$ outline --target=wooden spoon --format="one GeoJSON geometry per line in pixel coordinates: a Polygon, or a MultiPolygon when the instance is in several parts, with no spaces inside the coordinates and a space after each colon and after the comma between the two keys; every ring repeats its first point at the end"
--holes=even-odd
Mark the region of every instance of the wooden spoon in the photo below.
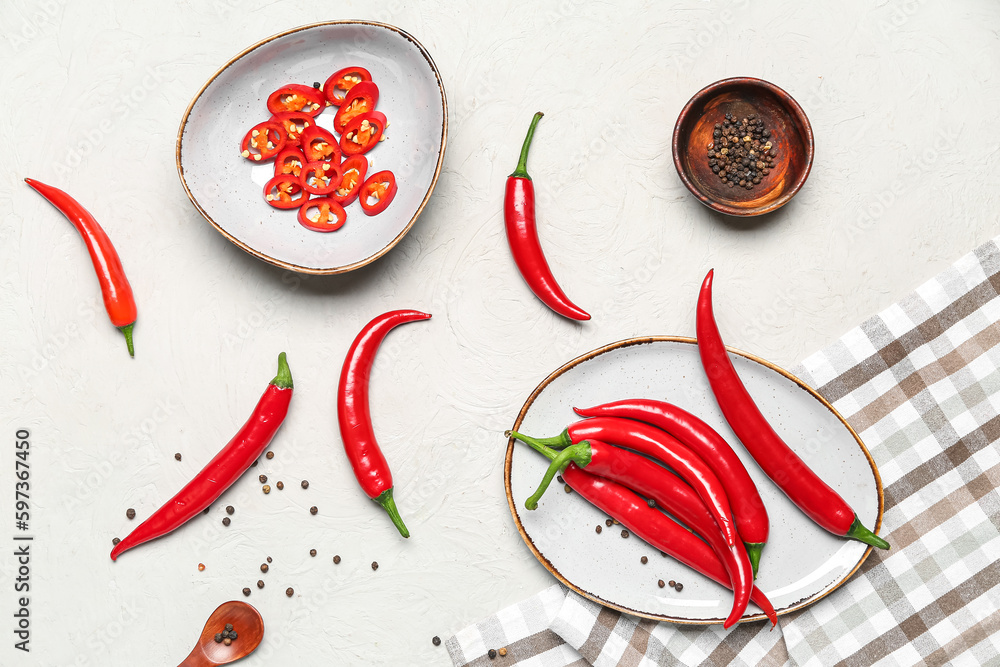
{"type": "Polygon", "coordinates": [[[211,667],[232,663],[247,656],[258,647],[263,637],[264,627],[261,615],[252,605],[239,601],[230,601],[219,606],[209,617],[196,646],[179,667],[211,667]],[[215,635],[224,631],[226,623],[231,623],[238,637],[229,646],[215,641],[215,635]]]}

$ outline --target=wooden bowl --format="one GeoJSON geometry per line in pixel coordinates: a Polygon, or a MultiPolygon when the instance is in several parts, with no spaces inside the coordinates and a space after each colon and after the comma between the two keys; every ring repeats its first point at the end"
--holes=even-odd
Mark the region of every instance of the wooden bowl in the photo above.
{"type": "Polygon", "coordinates": [[[737,77],[717,81],[702,89],[689,100],[682,110],[675,125],[672,143],[673,160],[682,182],[704,204],[715,211],[734,216],[756,216],[776,210],[789,201],[800,189],[808,177],[813,162],[814,144],[811,126],[801,107],[789,94],[774,84],[757,78],[737,77]],[[777,151],[775,162],[769,173],[751,191],[737,186],[731,187],[711,170],[707,155],[716,123],[722,123],[728,112],[741,119],[755,113],[771,133],[770,140],[777,151]]]}

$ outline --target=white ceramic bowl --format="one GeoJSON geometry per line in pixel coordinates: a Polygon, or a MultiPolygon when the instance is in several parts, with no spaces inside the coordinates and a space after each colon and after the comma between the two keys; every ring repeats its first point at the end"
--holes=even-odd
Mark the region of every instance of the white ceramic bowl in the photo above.
{"type": "MultiPolygon", "coordinates": [[[[710,390],[693,338],[650,337],[617,342],[581,356],[553,372],[528,398],[513,428],[528,436],[554,436],[579,419],[571,409],[631,398],[648,398],[669,401],[697,415],[723,435],[743,461],[770,515],[770,536],[762,554],[756,585],[768,596],[779,615],[803,608],[830,593],[857,571],[872,547],[830,534],[809,520],[762,472],[730,430],[710,390]]],[[[520,442],[508,445],[505,469],[508,502],[519,531],[531,551],[554,576],[580,594],[606,606],[648,618],[690,624],[721,624],[732,608],[732,593],[671,558],[662,558],[655,548],[636,538],[621,539],[622,526],[604,527],[608,517],[574,493],[564,493],[561,485],[553,483],[534,512],[524,509],[524,501],[537,488],[549,461],[520,442]],[[657,586],[660,579],[683,582],[683,592],[657,586]]],[[[729,348],[736,369],[765,416],[790,447],[852,506],[863,524],[877,532],[882,520],[883,496],[878,470],[859,437],[825,400],[787,372],[767,362],[729,348]]],[[[752,603],[742,620],[764,620],[762,612],[752,603]]]]}
{"type": "MultiPolygon", "coordinates": [[[[339,21],[304,26],[270,37],[238,54],[213,75],[192,100],[181,122],[177,140],[177,166],[183,186],[197,209],[219,232],[246,252],[278,266],[310,274],[342,273],[366,265],[388,252],[411,228],[433,192],[443,161],[447,136],[447,102],[440,76],[429,53],[409,34],[391,25],[362,21],[339,21]],[[368,68],[381,93],[376,109],[388,117],[387,139],[369,152],[370,173],[387,169],[395,174],[399,190],[388,208],[378,216],[365,216],[357,202],[347,207],[347,222],[338,232],[316,233],[297,223],[297,210],[277,210],[263,201],[263,186],[273,173],[273,162],[254,165],[239,156],[239,145],[247,130],[271,117],[266,107],[267,95],[285,84],[323,84],[332,73],[348,65],[368,68]]],[[[331,129],[336,107],[328,107],[318,118],[318,124],[331,129]]]]}

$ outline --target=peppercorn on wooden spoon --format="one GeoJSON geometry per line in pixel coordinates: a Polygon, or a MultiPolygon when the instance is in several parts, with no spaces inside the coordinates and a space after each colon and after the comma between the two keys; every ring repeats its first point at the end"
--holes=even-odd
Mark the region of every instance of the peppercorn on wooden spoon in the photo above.
{"type": "Polygon", "coordinates": [[[258,647],[263,638],[264,626],[261,615],[252,605],[239,601],[229,601],[219,606],[208,618],[197,644],[188,656],[178,667],[211,667],[228,664],[246,657],[258,647]],[[226,628],[227,624],[231,624],[238,637],[228,645],[216,641],[216,635],[221,635],[226,628]]]}

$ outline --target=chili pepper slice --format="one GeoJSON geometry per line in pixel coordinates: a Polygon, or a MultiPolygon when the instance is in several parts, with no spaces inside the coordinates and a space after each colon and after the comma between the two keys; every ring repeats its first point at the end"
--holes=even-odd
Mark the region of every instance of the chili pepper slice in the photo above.
{"type": "Polygon", "coordinates": [[[357,199],[366,176],[368,168],[368,162],[364,155],[355,155],[346,159],[341,165],[343,173],[340,184],[330,197],[343,206],[347,206],[357,199]]]}
{"type": "Polygon", "coordinates": [[[279,174],[268,181],[264,188],[265,200],[273,207],[280,209],[290,209],[299,207],[309,199],[309,195],[302,186],[300,177],[289,174],[279,174]]]}
{"type": "Polygon", "coordinates": [[[590,320],[590,315],[570,301],[556,281],[542,251],[537,232],[535,216],[535,195],[532,181],[526,170],[526,160],[535,129],[543,114],[539,112],[534,116],[521,150],[519,161],[515,170],[507,179],[504,206],[505,229],[513,257],[519,271],[531,290],[541,301],[558,314],[574,320],[590,320]]]}
{"type": "MultiPolygon", "coordinates": [[[[711,547],[661,512],[649,506],[647,502],[633,491],[620,484],[584,471],[571,462],[562,473],[564,480],[576,493],[627,528],[632,533],[649,544],[725,587],[732,589],[733,585],[723,564],[711,547]]],[[[776,625],[776,615],[773,606],[761,590],[755,586],[751,590],[750,600],[763,610],[772,623],[776,625]]]]}
{"type": "Polygon", "coordinates": [[[346,93],[357,84],[366,81],[372,81],[372,77],[369,71],[361,67],[354,66],[341,69],[329,77],[324,84],[323,89],[326,99],[331,105],[340,106],[344,100],[346,93]]]}
{"type": "Polygon", "coordinates": [[[330,162],[321,161],[307,163],[300,174],[300,181],[304,190],[310,194],[321,195],[326,195],[331,193],[339,186],[342,175],[339,165],[330,162]]]}
{"type": "Polygon", "coordinates": [[[361,208],[365,214],[371,216],[381,213],[392,201],[397,191],[396,179],[391,171],[385,170],[376,173],[369,177],[361,187],[359,195],[361,208]]]}
{"type": "Polygon", "coordinates": [[[343,366],[338,389],[338,422],[345,450],[359,484],[367,496],[383,507],[403,537],[409,537],[409,533],[400,515],[393,499],[393,484],[391,471],[375,437],[370,415],[368,383],[373,362],[379,346],[387,334],[398,325],[430,318],[431,314],[410,310],[396,310],[377,316],[363,328],[354,341],[349,350],[343,366]]]}
{"type": "Polygon", "coordinates": [[[130,356],[134,357],[133,329],[137,316],[137,311],[133,293],[119,257],[110,239],[96,220],[85,208],[64,191],[26,177],[25,182],[48,201],[65,216],[81,235],[86,245],[99,281],[105,307],[110,320],[124,335],[130,356]]]}
{"type": "Polygon", "coordinates": [[[347,125],[357,116],[374,111],[379,98],[379,90],[377,85],[371,81],[362,81],[351,88],[340,105],[333,121],[335,130],[339,133],[343,133],[347,125]]]}
{"type": "Polygon", "coordinates": [[[313,116],[303,112],[283,112],[272,115],[270,122],[280,123],[285,131],[287,137],[286,146],[298,146],[300,142],[300,136],[304,129],[315,124],[313,116]]]}
{"type": "Polygon", "coordinates": [[[559,435],[549,438],[533,439],[540,445],[561,448],[587,440],[597,440],[634,450],[651,457],[668,466],[689,483],[703,501],[722,531],[728,545],[733,545],[738,539],[731,517],[731,507],[724,488],[716,475],[699,456],[664,431],[644,423],[626,419],[607,417],[595,417],[571,425],[559,435]]]}
{"type": "MultiPolygon", "coordinates": [[[[619,483],[632,490],[655,501],[660,508],[673,514],[695,528],[691,523],[703,519],[700,524],[703,531],[707,529],[709,545],[713,534],[721,538],[721,533],[700,499],[690,487],[668,470],[637,454],[593,440],[573,445],[557,453],[547,448],[535,448],[553,460],[538,489],[525,503],[526,509],[533,510],[555,475],[571,461],[588,472],[619,483]]],[[[723,627],[728,628],[742,618],[750,598],[754,575],[750,560],[742,543],[737,542],[730,547],[723,545],[721,553],[717,553],[728,573],[735,593],[733,608],[723,627]]],[[[520,435],[512,432],[514,438],[520,435]]]]}
{"type": "Polygon", "coordinates": [[[282,125],[276,122],[266,121],[255,126],[248,131],[241,143],[241,155],[248,160],[255,161],[267,160],[277,155],[285,146],[287,139],[287,135],[282,125]]]}
{"type": "Polygon", "coordinates": [[[357,116],[345,127],[340,140],[340,146],[344,155],[354,155],[366,153],[376,146],[381,140],[387,120],[382,113],[374,111],[357,116]]]}
{"type": "Polygon", "coordinates": [[[197,475],[172,498],[116,545],[111,553],[111,559],[116,560],[125,551],[169,533],[199,514],[220,496],[246,471],[268,446],[286,416],[293,391],[293,384],[285,353],[278,356],[278,372],[262,395],[249,419],[236,434],[197,475]]]}
{"type": "Polygon", "coordinates": [[[300,136],[300,146],[308,162],[325,161],[341,162],[342,157],[338,140],[334,135],[325,129],[316,125],[304,129],[300,136]]]}
{"type": "Polygon", "coordinates": [[[585,409],[573,408],[581,417],[618,417],[642,421],[664,430],[700,456],[719,478],[731,503],[738,532],[745,543],[755,577],[758,569],[760,556],[769,534],[769,522],[767,512],[758,490],[742,462],[725,439],[714,429],[696,416],[675,405],[661,401],[642,399],[628,399],[585,409]]]}
{"type": "Polygon", "coordinates": [[[709,271],[702,285],[697,306],[697,328],[698,350],[713,393],[724,416],[736,435],[767,476],[783,491],[788,498],[818,525],[834,534],[854,539],[882,549],[890,549],[890,544],[862,525],[855,512],[842,497],[809,468],[805,463],[776,433],[754,402],[732,364],[715,320],[712,304],[712,287],[714,271],[709,271]]]}
{"type": "Polygon", "coordinates": [[[284,149],[275,157],[275,176],[286,174],[298,177],[301,175],[302,168],[306,163],[305,157],[299,148],[292,146],[284,149]]]}
{"type": "Polygon", "coordinates": [[[318,115],[326,106],[325,97],[321,91],[312,87],[298,84],[290,84],[280,88],[269,95],[266,105],[268,110],[273,114],[288,112],[301,112],[313,116],[318,115]]]}
{"type": "Polygon", "coordinates": [[[319,232],[331,232],[341,228],[346,221],[346,213],[343,207],[331,197],[311,199],[299,208],[298,217],[299,223],[308,229],[319,232]],[[315,216],[309,213],[315,208],[315,216]]]}

